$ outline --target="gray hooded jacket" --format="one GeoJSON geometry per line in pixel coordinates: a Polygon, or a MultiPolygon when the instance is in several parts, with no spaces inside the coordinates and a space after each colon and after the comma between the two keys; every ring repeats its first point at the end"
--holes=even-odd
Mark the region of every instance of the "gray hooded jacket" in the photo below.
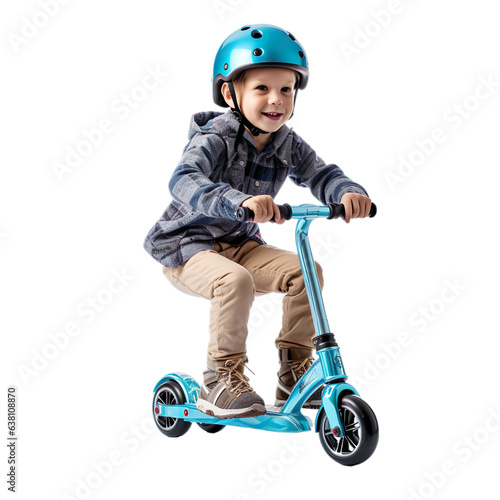
{"type": "Polygon", "coordinates": [[[149,231],[144,242],[144,247],[151,256],[166,267],[175,267],[185,262],[199,251],[212,249],[215,242],[222,241],[240,245],[250,239],[266,244],[260,236],[258,224],[238,221],[235,216],[236,210],[245,199],[258,195],[269,195],[274,198],[288,176],[297,185],[309,188],[314,196],[324,204],[331,202],[338,203],[345,193],[352,192],[367,195],[366,191],[347,177],[338,166],[331,164],[327,165],[303,139],[290,128],[283,124],[263,151],[259,152],[249,132],[245,130],[242,140],[235,151],[235,140],[240,123],[229,109],[227,112],[200,112],[192,116],[188,137],[189,141],[169,183],[169,188],[173,199],[160,218],[149,231]]]}

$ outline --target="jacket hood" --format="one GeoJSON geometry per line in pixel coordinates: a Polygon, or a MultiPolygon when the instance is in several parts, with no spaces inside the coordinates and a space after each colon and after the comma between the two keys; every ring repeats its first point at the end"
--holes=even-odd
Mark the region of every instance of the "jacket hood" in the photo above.
{"type": "MultiPolygon", "coordinates": [[[[188,137],[190,141],[196,134],[214,133],[223,137],[228,136],[235,138],[239,128],[240,124],[230,109],[225,112],[218,112],[214,111],[200,112],[194,114],[191,119],[188,137]]],[[[284,124],[275,134],[273,141],[274,151],[278,149],[293,129],[284,124]]],[[[242,137],[254,144],[253,138],[246,128],[242,137]]]]}

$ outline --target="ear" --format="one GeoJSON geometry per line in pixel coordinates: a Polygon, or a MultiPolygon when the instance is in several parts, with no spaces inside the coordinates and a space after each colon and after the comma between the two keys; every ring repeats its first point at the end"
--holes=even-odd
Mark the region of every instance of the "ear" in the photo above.
{"type": "Polygon", "coordinates": [[[227,104],[232,108],[235,108],[234,103],[230,93],[229,86],[227,82],[224,82],[221,88],[221,92],[224,99],[227,104]]]}

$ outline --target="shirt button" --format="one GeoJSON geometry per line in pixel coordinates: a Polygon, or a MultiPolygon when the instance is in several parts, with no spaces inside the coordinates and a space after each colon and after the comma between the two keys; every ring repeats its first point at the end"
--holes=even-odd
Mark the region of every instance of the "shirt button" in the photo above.
{"type": "Polygon", "coordinates": [[[242,160],[240,162],[239,160],[239,165],[242,166],[246,163],[242,160]]]}
{"type": "Polygon", "coordinates": [[[288,165],[288,163],[286,159],[281,160],[283,161],[283,164],[288,165]]]}
{"type": "Polygon", "coordinates": [[[259,186],[259,181],[255,181],[255,186],[259,187],[257,186],[259,186]]]}

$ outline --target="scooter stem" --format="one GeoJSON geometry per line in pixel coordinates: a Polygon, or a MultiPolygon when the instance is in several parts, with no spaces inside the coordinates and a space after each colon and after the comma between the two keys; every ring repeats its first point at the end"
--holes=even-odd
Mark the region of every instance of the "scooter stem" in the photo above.
{"type": "Polygon", "coordinates": [[[305,285],[316,333],[318,335],[330,332],[319,281],[308,237],[308,229],[313,219],[300,218],[297,224],[296,231],[296,241],[297,251],[302,270],[305,285]]]}

